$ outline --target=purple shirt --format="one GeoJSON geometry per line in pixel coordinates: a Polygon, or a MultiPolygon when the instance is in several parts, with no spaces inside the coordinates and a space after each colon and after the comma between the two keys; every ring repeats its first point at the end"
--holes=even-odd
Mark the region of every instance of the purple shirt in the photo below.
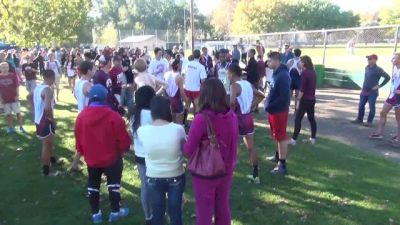
{"type": "Polygon", "coordinates": [[[316,74],[314,70],[309,69],[305,69],[301,74],[301,86],[300,91],[304,93],[302,99],[307,100],[314,100],[316,99],[315,95],[316,89],[316,74]]]}
{"type": "Polygon", "coordinates": [[[220,113],[216,113],[212,111],[208,110],[204,110],[197,114],[194,119],[190,128],[187,141],[184,147],[184,153],[189,157],[191,157],[193,153],[199,149],[201,142],[208,139],[207,134],[207,122],[202,114],[204,113],[209,116],[219,143],[222,157],[225,163],[226,169],[228,174],[232,174],[235,168],[237,156],[237,152],[239,133],[239,127],[237,117],[234,112],[230,110],[224,114],[220,113]]]}

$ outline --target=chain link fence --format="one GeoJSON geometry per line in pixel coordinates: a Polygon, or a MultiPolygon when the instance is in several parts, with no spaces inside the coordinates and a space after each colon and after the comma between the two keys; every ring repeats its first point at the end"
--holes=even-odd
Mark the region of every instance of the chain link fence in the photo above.
{"type": "Polygon", "coordinates": [[[359,80],[363,79],[364,70],[367,63],[365,55],[377,54],[379,59],[378,63],[389,75],[392,71],[391,57],[393,53],[397,51],[397,45],[399,38],[399,25],[385,26],[361,27],[341,29],[318,30],[312,31],[295,31],[276,33],[269,33],[253,35],[236,35],[226,36],[224,40],[226,47],[231,48],[233,43],[242,43],[245,50],[254,48],[257,40],[265,47],[266,51],[282,51],[284,45],[288,44],[293,48],[300,48],[303,55],[309,55],[313,60],[314,64],[323,64],[327,68],[341,69],[357,75],[359,80]]]}

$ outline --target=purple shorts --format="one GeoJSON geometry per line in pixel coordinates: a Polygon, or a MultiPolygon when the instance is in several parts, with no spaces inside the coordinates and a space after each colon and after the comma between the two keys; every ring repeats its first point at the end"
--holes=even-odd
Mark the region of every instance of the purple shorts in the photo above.
{"type": "Polygon", "coordinates": [[[183,113],[184,109],[182,99],[179,90],[178,91],[174,97],[169,97],[169,99],[171,103],[171,107],[172,113],[179,114],[183,113]]]}
{"type": "Polygon", "coordinates": [[[395,95],[391,98],[387,98],[386,100],[386,104],[387,103],[394,107],[400,107],[399,100],[398,102],[398,97],[399,96],[395,95]]]}
{"type": "Polygon", "coordinates": [[[254,123],[253,116],[250,112],[249,114],[239,115],[238,114],[239,126],[239,132],[241,136],[245,136],[247,135],[254,134],[254,123]]]}

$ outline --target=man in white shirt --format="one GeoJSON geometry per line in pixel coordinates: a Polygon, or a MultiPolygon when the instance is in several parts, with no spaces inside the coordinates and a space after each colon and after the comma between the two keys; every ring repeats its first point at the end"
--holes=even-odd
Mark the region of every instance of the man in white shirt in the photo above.
{"type": "Polygon", "coordinates": [[[187,96],[186,104],[186,108],[189,109],[191,105],[192,102],[194,107],[194,112],[197,112],[198,108],[198,100],[200,95],[200,91],[201,83],[207,78],[207,74],[204,66],[199,62],[201,55],[200,50],[195,50],[193,53],[194,60],[188,62],[187,66],[183,68],[184,80],[185,91],[185,95],[187,96]]]}
{"type": "Polygon", "coordinates": [[[148,70],[149,73],[155,76],[159,79],[164,80],[164,73],[168,71],[169,65],[168,61],[166,59],[162,58],[162,51],[160,48],[156,47],[154,51],[155,55],[155,59],[151,60],[148,70]]]}

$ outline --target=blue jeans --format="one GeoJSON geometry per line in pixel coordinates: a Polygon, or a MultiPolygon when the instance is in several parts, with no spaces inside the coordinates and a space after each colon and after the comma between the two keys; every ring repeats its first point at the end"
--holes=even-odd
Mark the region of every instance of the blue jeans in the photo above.
{"type": "Polygon", "coordinates": [[[184,174],[178,177],[172,178],[149,178],[148,176],[146,181],[148,185],[150,193],[151,203],[152,208],[153,212],[152,225],[164,225],[165,223],[164,218],[166,210],[166,198],[168,194],[168,213],[171,221],[171,225],[182,225],[182,198],[184,190],[186,179],[184,174]]]}
{"type": "Polygon", "coordinates": [[[139,175],[141,182],[141,193],[140,195],[142,206],[146,220],[151,220],[152,216],[152,211],[150,203],[150,197],[149,188],[146,181],[146,165],[144,164],[137,163],[137,167],[138,169],[139,175]]]}
{"type": "Polygon", "coordinates": [[[369,114],[367,122],[370,123],[372,123],[375,116],[376,110],[375,106],[378,95],[378,93],[373,91],[371,91],[368,96],[362,95],[360,95],[360,98],[359,107],[357,120],[363,122],[365,113],[365,106],[368,101],[370,111],[369,114]]]}

